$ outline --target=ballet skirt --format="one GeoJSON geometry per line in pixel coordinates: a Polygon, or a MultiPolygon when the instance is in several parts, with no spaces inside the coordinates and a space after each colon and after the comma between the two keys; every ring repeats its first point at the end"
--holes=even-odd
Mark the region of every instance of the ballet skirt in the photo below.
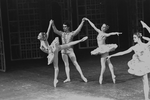
{"type": "MultiPolygon", "coordinates": [[[[48,56],[47,57],[48,61],[48,65],[49,65],[53,62],[54,58],[54,52],[56,51],[56,47],[55,42],[52,42],[50,46],[48,48],[48,56]]],[[[53,41],[54,41],[54,40],[53,39],[53,41]]]]}
{"type": "Polygon", "coordinates": [[[49,53],[47,57],[48,61],[48,65],[50,65],[53,61],[54,57],[54,53],[49,53]]]}
{"type": "Polygon", "coordinates": [[[115,50],[118,46],[117,44],[103,44],[105,45],[101,45],[97,48],[92,51],[91,50],[91,54],[93,54],[94,55],[107,53],[115,50]]]}
{"type": "Polygon", "coordinates": [[[150,52],[148,48],[147,46],[147,48],[143,48],[143,50],[139,53],[141,54],[135,54],[131,57],[133,58],[128,62],[128,68],[129,66],[128,72],[131,74],[138,76],[142,76],[150,72],[150,52]]]}

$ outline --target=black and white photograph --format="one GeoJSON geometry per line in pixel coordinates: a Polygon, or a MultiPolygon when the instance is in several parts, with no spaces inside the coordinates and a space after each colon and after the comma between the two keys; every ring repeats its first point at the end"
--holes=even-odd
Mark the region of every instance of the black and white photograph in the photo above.
{"type": "Polygon", "coordinates": [[[150,24],[150,0],[0,0],[0,100],[150,100],[150,24]]]}

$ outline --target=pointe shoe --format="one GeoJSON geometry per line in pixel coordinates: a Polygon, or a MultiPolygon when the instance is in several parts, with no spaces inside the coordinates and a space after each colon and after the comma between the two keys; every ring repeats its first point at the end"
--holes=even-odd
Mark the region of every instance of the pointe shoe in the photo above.
{"type": "Polygon", "coordinates": [[[70,79],[66,79],[65,81],[64,79],[64,83],[72,81],[70,79]]]}
{"type": "Polygon", "coordinates": [[[116,76],[113,76],[112,78],[114,85],[116,82],[116,76]]]}
{"type": "Polygon", "coordinates": [[[86,36],[82,38],[82,42],[88,39],[88,37],[86,36]]]}
{"type": "Polygon", "coordinates": [[[100,78],[99,81],[100,84],[102,84],[103,78],[100,78]]]}
{"type": "Polygon", "coordinates": [[[84,77],[82,77],[83,81],[87,83],[87,79],[84,77]]]}
{"type": "Polygon", "coordinates": [[[55,87],[56,87],[58,82],[58,80],[54,80],[54,84],[53,82],[54,86],[55,87]]]}

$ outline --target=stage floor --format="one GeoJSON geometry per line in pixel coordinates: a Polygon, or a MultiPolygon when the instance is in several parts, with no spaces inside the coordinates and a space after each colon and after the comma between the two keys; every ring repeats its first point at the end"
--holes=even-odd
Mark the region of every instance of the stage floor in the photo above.
{"type": "Polygon", "coordinates": [[[53,87],[53,73],[54,73],[52,65],[48,66],[46,60],[40,61],[41,60],[35,61],[27,61],[12,65],[12,69],[4,73],[0,71],[0,100],[144,100],[144,97],[142,81],[141,77],[137,77],[132,75],[127,72],[128,68],[127,63],[131,58],[131,57],[130,53],[129,55],[119,57],[111,58],[112,63],[113,63],[116,76],[116,84],[113,84],[110,74],[110,72],[108,68],[107,68],[105,73],[104,76],[104,80],[102,85],[100,85],[98,81],[99,77],[100,67],[100,57],[98,56],[91,56],[85,57],[87,56],[81,57],[83,58],[77,56],[80,67],[81,66],[83,73],[88,80],[88,82],[84,83],[80,77],[79,73],[77,71],[70,61],[70,66],[71,82],[65,83],[62,82],[66,79],[66,77],[64,68],[64,64],[60,60],[59,66],[60,70],[59,77],[58,76],[59,81],[56,88],[53,87]]]}

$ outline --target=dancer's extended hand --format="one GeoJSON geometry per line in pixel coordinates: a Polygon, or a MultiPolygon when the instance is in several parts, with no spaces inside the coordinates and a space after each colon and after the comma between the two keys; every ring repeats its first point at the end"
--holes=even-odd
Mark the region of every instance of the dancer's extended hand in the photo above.
{"type": "Polygon", "coordinates": [[[117,32],[116,34],[119,36],[119,35],[123,33],[121,32],[117,32]]]}
{"type": "Polygon", "coordinates": [[[81,39],[82,42],[88,39],[88,36],[86,36],[81,39]]]}
{"type": "Polygon", "coordinates": [[[147,25],[142,21],[140,21],[144,29],[145,28],[146,28],[147,25]]]}

